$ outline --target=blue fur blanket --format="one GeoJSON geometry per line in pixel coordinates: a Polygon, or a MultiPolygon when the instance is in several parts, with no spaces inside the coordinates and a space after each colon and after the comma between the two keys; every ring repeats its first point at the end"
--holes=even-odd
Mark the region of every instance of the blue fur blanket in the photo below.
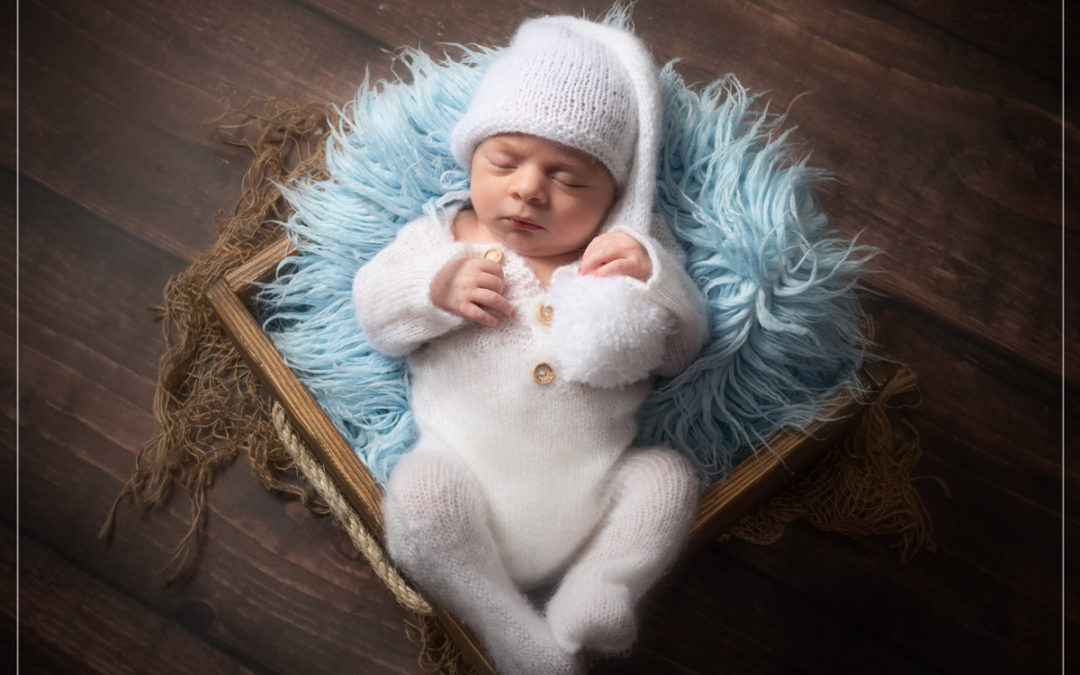
{"type": "MultiPolygon", "coordinates": [[[[859,391],[855,375],[865,355],[855,284],[872,251],[831,235],[812,189],[827,177],[798,156],[780,119],[730,76],[692,91],[669,64],[660,71],[666,108],[656,204],[688,255],[688,271],[709,301],[711,336],[701,356],[679,377],[658,382],[640,414],[640,443],[668,445],[686,453],[712,482],[782,428],[803,428],[826,415],[823,403],[840,390],[859,391]]],[[[294,212],[285,225],[300,250],[259,293],[259,315],[273,342],[377,480],[384,483],[397,460],[417,438],[410,407],[406,364],[373,351],[356,325],[350,300],[351,281],[358,267],[392,240],[400,226],[424,212],[464,198],[468,177],[450,156],[449,136],[494,50],[461,46],[462,57],[437,61],[416,50],[403,50],[398,59],[409,75],[392,82],[363,82],[355,99],[345,106],[327,144],[328,180],[305,180],[280,187],[294,212]]]]}

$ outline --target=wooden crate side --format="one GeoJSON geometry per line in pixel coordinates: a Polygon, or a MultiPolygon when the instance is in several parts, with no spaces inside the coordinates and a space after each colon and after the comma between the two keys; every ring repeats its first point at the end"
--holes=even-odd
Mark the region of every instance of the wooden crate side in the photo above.
{"type": "Polygon", "coordinates": [[[226,274],[224,279],[230,289],[246,304],[249,300],[256,283],[265,281],[271,278],[278,265],[287,257],[296,252],[296,248],[288,237],[283,236],[263,249],[249,260],[226,274]]]}

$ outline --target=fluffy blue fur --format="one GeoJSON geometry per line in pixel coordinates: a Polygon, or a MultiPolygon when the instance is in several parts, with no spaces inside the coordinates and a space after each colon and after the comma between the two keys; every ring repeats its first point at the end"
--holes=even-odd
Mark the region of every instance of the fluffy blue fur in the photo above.
{"type": "MultiPolygon", "coordinates": [[[[667,108],[656,205],[687,252],[689,273],[708,298],[712,336],[700,357],[680,377],[659,383],[640,414],[642,443],[665,443],[690,455],[708,480],[715,480],[782,427],[803,428],[828,414],[824,401],[842,388],[857,390],[854,375],[862,362],[864,346],[854,285],[871,251],[831,237],[811,189],[826,176],[795,158],[780,117],[754,107],[758,102],[731,75],[696,92],[687,88],[670,63],[660,73],[667,108]]],[[[374,352],[356,325],[350,300],[351,282],[357,268],[392,240],[400,226],[424,212],[465,198],[468,178],[449,153],[449,135],[494,50],[462,46],[463,58],[437,62],[417,50],[403,50],[399,56],[410,77],[372,87],[366,77],[355,100],[346,106],[326,148],[330,179],[280,186],[294,213],[285,225],[300,249],[259,294],[263,322],[274,343],[378,481],[385,482],[397,459],[413,445],[416,435],[408,400],[408,377],[404,362],[374,352]]]]}

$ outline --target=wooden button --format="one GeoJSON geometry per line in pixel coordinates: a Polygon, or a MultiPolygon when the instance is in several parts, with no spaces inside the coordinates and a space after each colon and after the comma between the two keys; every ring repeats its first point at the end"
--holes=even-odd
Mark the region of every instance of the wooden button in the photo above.
{"type": "Polygon", "coordinates": [[[503,259],[503,254],[502,250],[496,247],[492,247],[485,250],[482,255],[482,258],[493,262],[500,265],[503,259]]]}
{"type": "Polygon", "coordinates": [[[542,385],[546,385],[552,382],[555,374],[553,369],[548,363],[538,363],[533,368],[532,373],[534,381],[542,385]]]}
{"type": "Polygon", "coordinates": [[[549,305],[540,304],[537,308],[537,316],[540,322],[546,325],[551,325],[553,317],[554,308],[549,305]]]}

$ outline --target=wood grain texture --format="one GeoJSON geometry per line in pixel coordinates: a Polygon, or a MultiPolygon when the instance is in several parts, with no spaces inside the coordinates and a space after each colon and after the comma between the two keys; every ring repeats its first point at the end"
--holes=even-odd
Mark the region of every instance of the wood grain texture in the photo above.
{"type": "MultiPolygon", "coordinates": [[[[937,548],[902,566],[888,536],[852,541],[797,525],[772,547],[710,543],[665,581],[645,602],[640,642],[630,657],[599,664],[601,673],[966,673],[1061,672],[1063,653],[1073,667],[1080,615],[1075,589],[1062,586],[1061,552],[1079,554],[1075,499],[1078,469],[1069,439],[1080,431],[1078,360],[1060,361],[1077,347],[1076,309],[1080,286],[1072,273],[1061,288],[1062,243],[1071,261],[1080,253],[1074,218],[1062,219],[1062,193],[1075,194],[1077,129],[1061,116],[1061,25],[1057,6],[1004,1],[844,0],[639,0],[635,22],[661,62],[677,57],[687,81],[707,81],[730,71],[788,115],[815,164],[836,174],[822,198],[836,230],[882,248],[869,302],[883,346],[920,374],[924,401],[918,410],[897,411],[920,434],[925,454],[916,472],[943,478],[950,493],[929,479],[918,484],[934,519],[937,548]]],[[[5,9],[0,144],[4,185],[13,186],[19,171],[17,251],[15,189],[0,190],[0,302],[5,310],[0,328],[0,469],[19,481],[0,482],[5,580],[19,561],[21,662],[24,672],[172,672],[179,662],[190,672],[327,673],[417,673],[416,649],[403,632],[404,613],[332,522],[263,489],[242,463],[216,479],[198,575],[184,587],[162,587],[157,573],[188,525],[189,508],[180,494],[163,510],[120,509],[117,535],[109,547],[95,536],[152,425],[151,396],[162,339],[148,312],[167,280],[213,242],[217,214],[231,209],[250,158],[202,123],[252,96],[282,96],[340,104],[351,99],[367,67],[375,79],[391,76],[394,47],[415,44],[437,53],[439,41],[503,43],[523,17],[554,11],[600,13],[607,1],[253,0],[27,0],[18,4],[18,99],[13,11],[5,9]]],[[[4,657],[14,662],[14,586],[2,584],[4,657]]]]}

